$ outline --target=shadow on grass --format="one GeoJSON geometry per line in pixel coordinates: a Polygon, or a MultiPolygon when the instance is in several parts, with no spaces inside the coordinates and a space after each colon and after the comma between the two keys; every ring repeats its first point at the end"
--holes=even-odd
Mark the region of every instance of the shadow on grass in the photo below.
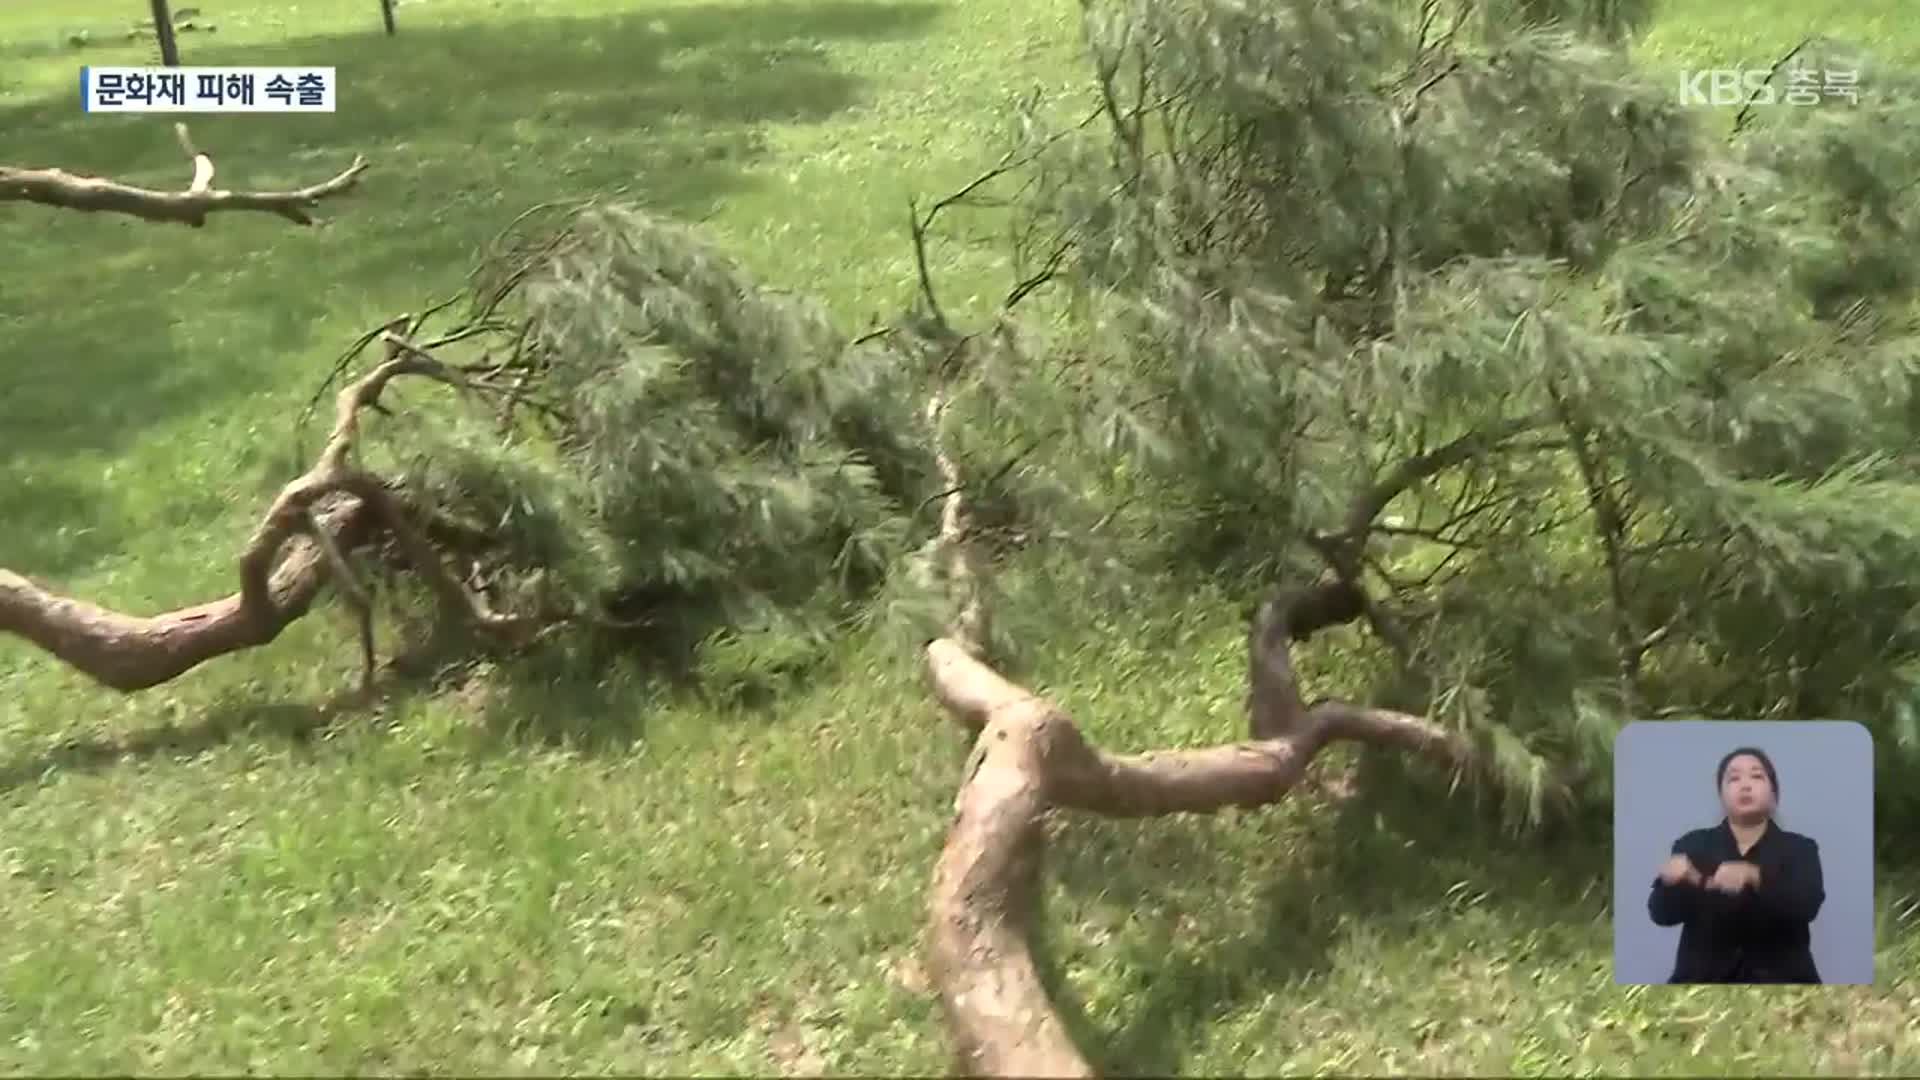
{"type": "MultiPolygon", "coordinates": [[[[132,539],[115,503],[100,496],[115,484],[116,466],[75,455],[124,453],[145,422],[207,410],[262,380],[269,365],[247,364],[253,370],[237,373],[224,364],[206,364],[181,346],[174,313],[160,293],[132,291],[65,311],[44,309],[21,321],[26,334],[11,340],[0,325],[0,354],[14,360],[0,376],[0,428],[10,436],[0,442],[0,504],[7,505],[7,528],[0,531],[0,563],[42,578],[57,579],[125,548],[132,539]]],[[[303,314],[291,306],[264,307],[250,317],[260,355],[270,357],[303,345],[309,332],[303,314]]],[[[241,495],[237,492],[194,490],[169,500],[177,514],[198,514],[241,495]]],[[[220,447],[219,457],[228,463],[253,463],[268,446],[220,447]]],[[[231,551],[238,553],[245,536],[235,535],[231,551]]],[[[132,497],[151,501],[153,493],[139,492],[132,497]]]]}
{"type": "Polygon", "coordinates": [[[702,669],[698,662],[699,639],[660,639],[641,645],[618,638],[578,635],[561,637],[491,668],[486,675],[484,702],[478,710],[479,724],[465,730],[470,750],[485,754],[536,746],[559,747],[586,754],[620,753],[644,737],[647,716],[672,703],[696,704],[713,723],[775,721],[785,706],[835,669],[826,661],[811,663],[803,670],[771,676],[764,682],[736,682],[702,669]]]}
{"type": "Polygon", "coordinates": [[[487,691],[474,716],[478,723],[462,730],[470,749],[485,754],[534,744],[594,752],[624,748],[641,738],[647,704],[645,675],[635,664],[569,644],[538,648],[495,667],[481,660],[470,638],[456,631],[436,634],[384,661],[370,697],[355,687],[316,705],[227,699],[208,706],[198,719],[186,724],[167,723],[122,735],[72,740],[50,750],[0,762],[0,793],[31,785],[53,772],[101,772],[130,761],[167,757],[186,758],[245,738],[307,744],[339,724],[374,720],[382,708],[430,696],[451,695],[457,699],[468,686],[487,691]]]}
{"type": "MultiPolygon", "coordinates": [[[[399,640],[396,652],[382,656],[371,694],[355,686],[314,705],[230,698],[214,701],[190,724],[165,723],[124,734],[72,740],[45,751],[0,762],[0,793],[31,785],[53,772],[101,772],[131,761],[168,757],[185,758],[240,740],[277,740],[305,746],[340,724],[375,721],[388,708],[430,697],[455,695],[483,680],[489,693],[478,711],[479,731],[469,731],[474,744],[489,751],[532,741],[592,750],[627,745],[640,736],[639,712],[621,713],[609,706],[630,684],[610,680],[574,647],[536,649],[495,668],[484,661],[470,633],[455,629],[428,629],[424,634],[389,625],[380,628],[383,641],[399,640]],[[629,724],[608,724],[608,715],[629,717],[629,724]]],[[[324,604],[306,618],[323,618],[332,604],[324,604]]],[[[235,657],[221,657],[209,664],[232,662],[235,657]]]]}
{"type": "Polygon", "coordinates": [[[484,754],[531,745],[566,748],[587,753],[617,752],[644,737],[645,718],[653,702],[648,693],[649,683],[663,674],[587,641],[559,642],[517,658],[493,673],[477,727],[468,729],[469,748],[484,754]]]}
{"type": "MultiPolygon", "coordinates": [[[[582,145],[611,137],[636,178],[673,151],[689,151],[687,165],[710,159],[709,175],[657,178],[691,196],[729,171],[720,150],[759,147],[742,128],[769,121],[819,121],[859,101],[863,79],[834,68],[820,45],[834,39],[885,39],[920,31],[940,9],[937,5],[831,0],[817,3],[730,3],[598,17],[555,17],[423,27],[411,35],[389,38],[376,30],[265,43],[204,40],[191,63],[202,65],[330,65],[339,68],[338,106],[334,113],[201,115],[192,122],[198,140],[226,169],[224,180],[238,187],[239,174],[293,173],[289,159],[318,159],[336,151],[367,154],[388,177],[400,175],[378,156],[384,148],[411,162],[424,148],[452,152],[451,167],[478,166],[486,153],[517,152],[536,168],[532,180],[550,179],[582,145]],[[664,135],[675,146],[649,146],[664,135]]],[[[8,132],[9,157],[27,151],[63,166],[166,183],[184,180],[185,164],[165,127],[152,116],[82,114],[65,86],[55,97],[0,110],[0,129],[8,132]]]]}
{"type": "MultiPolygon", "coordinates": [[[[18,567],[29,571],[29,576],[50,582],[116,551],[122,542],[122,533],[103,520],[93,492],[84,485],[50,470],[30,473],[23,469],[0,483],[0,490],[8,491],[7,528],[0,532],[0,566],[18,567]]],[[[0,455],[0,476],[8,473],[11,467],[6,455],[0,455]]]]}
{"type": "MultiPolygon", "coordinates": [[[[654,652],[639,651],[630,640],[583,634],[563,634],[515,653],[490,655],[470,631],[415,612],[378,627],[379,668],[371,697],[354,687],[316,705],[226,700],[210,705],[198,720],[184,725],[168,723],[122,735],[71,741],[49,751],[0,762],[0,793],[31,784],[51,771],[101,771],[130,760],[168,756],[187,757],[242,738],[273,737],[304,743],[335,724],[374,717],[383,707],[428,698],[450,699],[464,721],[452,737],[477,757],[519,752],[529,747],[561,748],[582,754],[621,753],[644,737],[648,715],[676,699],[698,699],[722,718],[775,714],[782,698],[769,688],[770,701],[742,701],[737,693],[716,702],[688,654],[668,648],[692,649],[694,642],[658,642],[654,652]]],[[[778,689],[798,694],[830,668],[817,664],[778,689]]],[[[337,617],[338,599],[324,600],[306,619],[337,617]]],[[[235,663],[235,657],[220,657],[209,664],[235,663]]]]}
{"type": "Polygon", "coordinates": [[[100,772],[128,761],[167,757],[190,757],[241,738],[275,738],[294,743],[307,743],[341,720],[364,712],[366,707],[344,703],[319,705],[249,702],[226,703],[209,708],[197,721],[183,725],[170,724],[144,729],[120,737],[73,740],[40,754],[0,762],[0,793],[38,783],[52,772],[100,772]]]}
{"type": "Polygon", "coordinates": [[[1361,922],[1387,935],[1415,939],[1432,934],[1435,911],[1483,904],[1499,911],[1518,941],[1525,930],[1540,930],[1534,950],[1564,948],[1567,961],[1578,955],[1577,935],[1563,932],[1571,920],[1606,917],[1610,845],[1605,835],[1515,838],[1484,812],[1384,755],[1367,754],[1357,770],[1359,793],[1333,805],[1317,804],[1303,824],[1287,823],[1281,830],[1307,829],[1310,845],[1277,872],[1245,862],[1238,869],[1259,878],[1253,923],[1236,930],[1204,883],[1214,872],[1195,869],[1195,860],[1232,859],[1248,850],[1229,841],[1208,842],[1178,824],[1105,823],[1090,828],[1084,819],[1073,819],[1050,850],[1046,871],[1069,895],[1105,892],[1122,902],[1181,914],[1177,926],[1163,919],[1129,941],[1119,967],[1140,977],[1125,1019],[1117,1025],[1093,1018],[1062,978],[1062,932],[1039,913],[1035,937],[1036,960],[1071,1033],[1102,1075],[1143,1076],[1177,1074],[1192,1031],[1271,989],[1331,974],[1346,923],[1361,922]],[[1140,829],[1129,851],[1121,831],[1140,829]]]}
{"type": "MultiPolygon", "coordinates": [[[[235,188],[275,188],[315,182],[363,154],[372,165],[359,189],[323,208],[326,226],[306,231],[266,215],[221,215],[203,231],[17,204],[0,209],[0,355],[10,359],[0,378],[0,505],[19,506],[41,497],[15,477],[59,470],[75,454],[118,456],[137,448],[153,426],[198,416],[223,420],[308,377],[287,373],[285,357],[340,346],[365,329],[339,320],[415,308],[459,285],[478,250],[528,206],[614,192],[663,213],[698,218],[748,182],[744,172],[764,155],[764,124],[820,122],[862,100],[863,77],[836,68],[820,45],[827,40],[896,38],[926,26],[937,6],[844,2],[725,4],[602,18],[552,18],[434,26],[420,20],[395,39],[378,30],[260,45],[196,37],[192,63],[210,65],[334,65],[341,75],[335,114],[199,116],[191,127],[220,168],[219,182],[235,188]]],[[[162,188],[183,187],[186,166],[162,116],[84,115],[64,92],[0,110],[1,158],[18,165],[52,165],[162,188]]],[[[90,466],[77,471],[37,515],[52,523],[94,483],[109,497],[112,481],[90,466]]],[[[45,563],[39,543],[6,556],[27,556],[26,572],[69,571],[87,557],[76,547],[45,563]]],[[[107,512],[92,520],[94,551],[124,547],[107,512]]]]}

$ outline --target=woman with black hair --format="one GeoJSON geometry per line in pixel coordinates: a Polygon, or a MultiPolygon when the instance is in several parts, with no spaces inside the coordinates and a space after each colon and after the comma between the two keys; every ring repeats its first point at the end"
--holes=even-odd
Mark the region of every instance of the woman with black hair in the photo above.
{"type": "Polygon", "coordinates": [[[1715,774],[1725,817],[1718,826],[1690,831],[1679,838],[1653,884],[1648,910],[1657,926],[1683,925],[1671,983],[1820,983],[1810,947],[1810,925],[1825,899],[1818,845],[1812,838],[1783,829],[1773,820],[1779,797],[1777,773],[1767,754],[1755,748],[1739,748],[1725,755],[1715,774]]]}

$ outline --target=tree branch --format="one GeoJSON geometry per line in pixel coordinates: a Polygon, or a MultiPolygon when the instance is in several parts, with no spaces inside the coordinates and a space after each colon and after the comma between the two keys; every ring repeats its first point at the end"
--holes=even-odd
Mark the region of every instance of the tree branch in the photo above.
{"type": "Polygon", "coordinates": [[[328,546],[342,553],[369,542],[382,532],[395,538],[413,567],[453,614],[487,632],[514,636],[529,627],[532,620],[493,613],[445,568],[430,540],[412,522],[403,501],[379,478],[351,467],[347,461],[358,437],[360,411],[374,407],[392,379],[411,374],[457,385],[458,379],[436,360],[388,332],[389,359],[338,392],[332,434],[311,468],[281,489],[248,540],[238,561],[239,591],[222,599],[154,616],[133,616],[56,594],[11,571],[0,570],[0,631],[22,637],[105,685],[128,693],[164,683],[217,656],[270,643],[290,623],[305,614],[322,586],[335,575],[328,546]],[[324,531],[327,541],[316,541],[316,528],[324,531]]]}
{"type": "Polygon", "coordinates": [[[971,655],[984,657],[989,644],[989,630],[970,538],[971,524],[964,503],[964,487],[957,463],[937,433],[950,399],[943,389],[933,395],[926,407],[926,419],[933,436],[935,464],[945,492],[941,499],[941,518],[934,544],[937,569],[944,575],[948,589],[958,594],[959,606],[951,624],[950,637],[971,655]]]}
{"type": "Polygon", "coordinates": [[[1746,130],[1752,117],[1754,105],[1759,101],[1761,93],[1770,87],[1782,68],[1802,52],[1814,40],[1810,37],[1802,40],[1790,49],[1771,65],[1768,74],[1761,87],[1755,88],[1735,117],[1729,138],[1736,138],[1746,130]]]}
{"type": "MultiPolygon", "coordinates": [[[[1284,797],[1301,781],[1315,754],[1335,740],[1362,741],[1428,755],[1457,766],[1468,762],[1468,746],[1458,736],[1420,717],[1333,700],[1298,710],[1289,734],[1200,749],[1117,756],[1090,745],[1059,707],[1002,677],[955,640],[943,638],[927,646],[926,659],[937,698],[966,726],[980,730],[931,889],[929,936],[930,966],[964,1074],[1000,1076],[1088,1076],[1093,1071],[1069,1037],[1039,977],[1029,945],[1027,921],[1044,839],[1043,820],[1050,809],[1071,808],[1119,817],[1144,817],[1268,805],[1284,797]]],[[[1298,707],[1283,634],[1255,632],[1250,666],[1256,673],[1255,698],[1268,686],[1260,672],[1285,672],[1286,708],[1298,707]]]]}
{"type": "Polygon", "coordinates": [[[218,211],[254,211],[275,213],[299,225],[315,224],[307,210],[322,200],[351,189],[368,166],[358,155],[347,169],[323,182],[288,191],[231,191],[211,187],[215,168],[210,157],[194,148],[183,124],[175,129],[193,165],[193,176],[186,190],[172,192],[141,188],[109,179],[70,173],[57,168],[22,168],[0,164],[0,202],[20,201],[86,212],[121,213],[151,221],[203,227],[209,214],[218,211]]]}
{"type": "Polygon", "coordinates": [[[1421,717],[1337,701],[1305,705],[1290,659],[1290,641],[1358,615],[1366,605],[1357,585],[1345,580],[1275,593],[1258,611],[1248,637],[1250,740],[1209,748],[1119,755],[1092,746],[1058,706],[1007,679],[985,661],[971,620],[982,616],[977,574],[966,562],[967,535],[958,469],[941,443],[938,422],[945,398],[937,394],[927,411],[946,496],[934,557],[966,572],[948,574],[948,584],[967,590],[951,633],[928,644],[924,659],[934,695],[976,739],[931,887],[927,943],[930,969],[955,1047],[959,1072],[975,1076],[1091,1076],[1093,1070],[1066,1030],[1042,982],[1029,943],[1028,924],[1049,811],[1070,808],[1119,817],[1213,812],[1229,806],[1256,807],[1279,801],[1302,780],[1314,755],[1332,741],[1353,740],[1400,748],[1464,766],[1471,753],[1465,740],[1421,717]]]}
{"type": "Polygon", "coordinates": [[[1647,639],[1636,627],[1623,552],[1628,530],[1625,516],[1594,450],[1595,434],[1555,387],[1548,387],[1569,436],[1573,456],[1587,496],[1595,537],[1600,546],[1608,583],[1620,688],[1628,710],[1639,710],[1642,661],[1648,648],[1660,639],[1647,639]]]}
{"type": "Polygon", "coordinates": [[[1508,440],[1551,424],[1554,418],[1550,413],[1537,413],[1512,419],[1463,435],[1437,448],[1406,458],[1353,500],[1350,505],[1341,536],[1349,540],[1361,538],[1369,531],[1374,521],[1396,497],[1422,481],[1498,448],[1508,440]]]}
{"type": "MultiPolygon", "coordinates": [[[[330,575],[325,553],[313,540],[303,537],[288,545],[286,557],[252,587],[209,602],[151,616],[128,615],[52,592],[14,572],[0,568],[0,632],[20,636],[102,684],[127,693],[162,684],[215,657],[271,643],[287,625],[304,615],[330,575]]],[[[373,533],[373,515],[357,499],[336,499],[317,516],[337,545],[349,549],[367,541],[373,533]]]]}
{"type": "Polygon", "coordinates": [[[372,693],[377,669],[377,656],[374,629],[374,611],[371,596],[354,572],[346,556],[314,513],[309,511],[307,533],[320,548],[325,556],[337,588],[353,610],[362,650],[362,691],[372,693]]]}

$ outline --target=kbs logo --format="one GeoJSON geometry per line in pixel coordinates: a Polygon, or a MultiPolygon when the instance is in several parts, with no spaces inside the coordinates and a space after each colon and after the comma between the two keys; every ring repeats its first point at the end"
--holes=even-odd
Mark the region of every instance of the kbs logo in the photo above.
{"type": "Polygon", "coordinates": [[[1858,102],[1858,73],[1853,71],[1816,71],[1802,69],[1780,72],[1764,69],[1705,69],[1680,73],[1680,101],[1681,105],[1733,106],[1782,104],[1800,106],[1818,105],[1824,96],[1842,98],[1853,104],[1858,102]]]}

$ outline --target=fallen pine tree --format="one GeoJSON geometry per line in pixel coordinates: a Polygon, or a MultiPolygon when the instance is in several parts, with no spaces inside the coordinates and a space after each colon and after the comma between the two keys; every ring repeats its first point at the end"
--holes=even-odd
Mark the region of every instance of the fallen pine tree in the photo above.
{"type": "MultiPolygon", "coordinates": [[[[913,220],[920,310],[873,335],[837,332],[816,306],[760,287],[684,231],[620,206],[567,210],[550,229],[515,223],[460,297],[368,331],[324,384],[335,406],[323,446],[270,502],[241,553],[234,595],[153,617],[112,612],[0,570],[0,629],[121,690],[160,685],[218,656],[266,644],[332,587],[355,614],[371,676],[374,578],[395,568],[483,641],[506,646],[551,632],[700,636],[774,613],[859,611],[924,538],[958,611],[922,655],[937,697],[975,740],[930,898],[929,952],[962,1069],[1007,1075],[1086,1074],[1087,1056],[1065,1035],[1026,943],[1044,819],[1055,810],[1138,817],[1274,803],[1334,741],[1372,742],[1494,777],[1528,815],[1596,769],[1621,721],[1641,715],[1885,717],[1896,747],[1913,741],[1920,502],[1915,486],[1914,189],[1898,148],[1920,146],[1920,131],[1893,78],[1871,83],[1858,111],[1755,118],[1724,148],[1614,54],[1522,20],[1472,33],[1473,5],[1422,4],[1416,27],[1379,2],[1239,4],[1090,3],[1096,105],[1088,126],[1049,134],[1035,113],[1002,165],[913,220]],[[1237,581],[1289,581],[1251,619],[1247,739],[1222,746],[1121,755],[1093,747],[1063,710],[1010,679],[987,618],[995,550],[1010,518],[1024,534],[1095,556],[1089,578],[1152,574],[1171,564],[1237,581]],[[949,326],[926,253],[932,218],[1005,180],[1020,182],[1019,272],[993,327],[966,335],[949,326]],[[1362,621],[1384,673],[1377,691],[1308,703],[1293,672],[1295,643],[1362,621]],[[1075,321],[1061,348],[1027,348],[1010,309],[1051,288],[1075,321]],[[430,389],[434,408],[399,408],[404,385],[430,389]]],[[[359,168],[297,192],[221,193],[196,152],[196,180],[175,194],[49,170],[0,169],[0,199],[199,225],[218,211],[272,212],[302,222],[311,203],[352,189],[359,168]]]]}
{"type": "MultiPolygon", "coordinates": [[[[1334,580],[1280,591],[1260,605],[1248,638],[1248,739],[1215,747],[1116,754],[1091,745],[1061,707],[1005,678],[987,658],[989,612],[978,587],[980,568],[970,553],[964,482],[951,455],[937,451],[945,482],[941,530],[932,553],[952,590],[956,613],[945,634],[927,645],[924,660],[935,696],[973,740],[949,830],[932,879],[927,942],[929,969],[954,1040],[959,1074],[1016,1077],[1090,1076],[1094,1073],[1052,1006],[1028,941],[1033,889],[1041,872],[1046,818],[1057,810],[1136,818],[1264,806],[1281,800],[1302,781],[1317,753],[1336,741],[1354,741],[1396,748],[1464,770],[1474,760],[1470,742],[1423,717],[1336,700],[1305,701],[1295,676],[1289,649],[1329,625],[1359,617],[1369,601],[1354,582],[1334,580]]],[[[944,399],[937,395],[927,412],[937,434],[944,399]]]]}
{"type": "MultiPolygon", "coordinates": [[[[25,639],[107,687],[133,692],[163,684],[214,658],[271,643],[330,586],[357,617],[367,682],[375,677],[373,578],[396,569],[431,596],[449,625],[476,632],[480,645],[507,649],[569,627],[679,649],[715,628],[817,609],[823,618],[884,579],[905,538],[923,452],[887,411],[897,403],[904,418],[910,359],[885,341],[853,341],[833,329],[813,305],[762,291],[687,231],[630,209],[586,203],[523,214],[482,257],[463,293],[365,332],[340,358],[312,404],[332,421],[304,471],[285,482],[239,550],[235,593],[156,615],[119,613],[0,568],[0,631],[25,639]],[[398,383],[432,387],[441,397],[412,419],[393,398],[398,383]]],[[[213,164],[179,131],[195,171],[185,191],[158,191],[58,170],[0,168],[0,199],[200,226],[215,212],[261,211],[312,225],[311,206],[356,187],[364,161],[324,183],[286,192],[234,192],[212,187],[213,164]]]]}

